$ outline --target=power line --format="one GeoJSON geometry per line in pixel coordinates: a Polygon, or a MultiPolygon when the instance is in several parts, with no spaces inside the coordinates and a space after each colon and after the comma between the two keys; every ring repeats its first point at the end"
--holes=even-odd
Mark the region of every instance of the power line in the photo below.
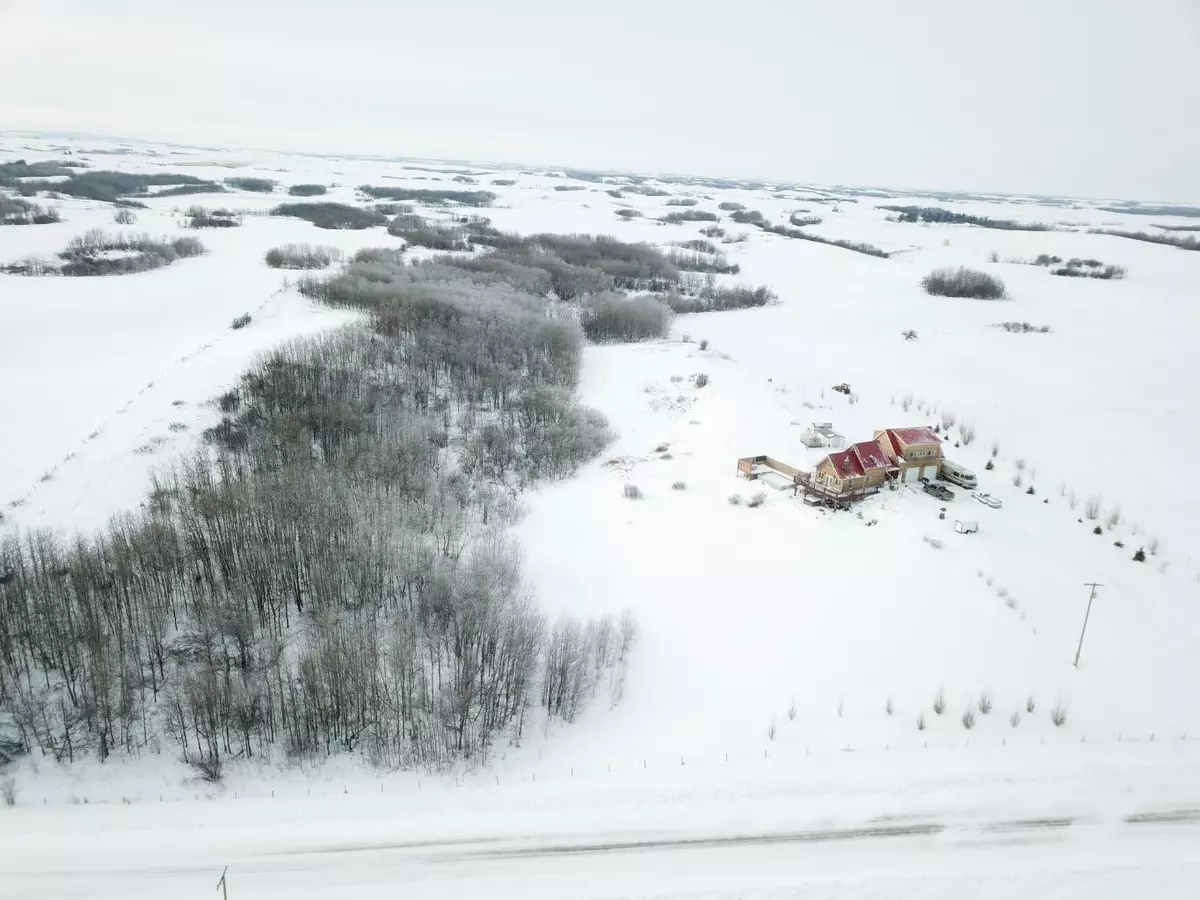
{"type": "Polygon", "coordinates": [[[1084,638],[1092,604],[1096,594],[1097,589],[1103,586],[1101,583],[1085,583],[1091,590],[1089,597],[1077,650],[1073,666],[1077,668],[1082,648],[1084,638]]]}

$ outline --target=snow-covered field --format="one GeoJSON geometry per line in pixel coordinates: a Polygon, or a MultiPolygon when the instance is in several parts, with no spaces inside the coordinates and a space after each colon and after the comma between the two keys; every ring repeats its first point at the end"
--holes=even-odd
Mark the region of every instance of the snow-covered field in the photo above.
{"type": "MultiPolygon", "coordinates": [[[[1183,896],[1199,874],[1188,850],[1200,837],[1200,571],[1197,485],[1187,456],[1199,438],[1189,337],[1199,326],[1200,253],[1085,232],[1088,226],[1141,230],[1188,220],[1101,212],[1102,203],[946,202],[910,196],[815,204],[798,192],[669,185],[707,210],[735,200],[781,224],[797,209],[824,219],[809,231],[891,250],[885,260],[721,221],[746,241],[722,246],[742,272],[721,279],[772,286],[780,301],[769,308],[676,317],[670,341],[588,348],[580,395],[611,420],[619,440],[577,477],[531,494],[517,532],[535,599],[550,614],[633,608],[642,628],[619,706],[594,703],[576,724],[540,731],[481,770],[447,776],[370,773],[345,758],[307,772],[235,767],[222,791],[197,786],[173,760],[18,768],[18,806],[0,811],[0,896],[188,896],[209,892],[226,864],[234,896],[445,896],[786,896],[1183,896]],[[945,412],[978,432],[970,446],[946,448],[1005,504],[990,510],[961,491],[948,505],[911,489],[885,493],[835,515],[736,475],[736,459],[763,453],[807,468],[822,456],[798,440],[811,421],[829,421],[852,442],[881,428],[940,423],[945,412]],[[890,222],[879,204],[934,205],[983,216],[1075,225],[1073,231],[1027,232],[890,222]],[[1011,299],[992,302],[926,296],[920,278],[944,264],[980,267],[1005,279],[1011,299]],[[1053,277],[1045,268],[1002,261],[1046,254],[1097,258],[1129,269],[1119,281],[1053,277]],[[1100,582],[1078,668],[1073,667],[1089,582],[1100,582]],[[1007,320],[1050,326],[1046,334],[1010,334],[992,326],[1007,320]],[[978,521],[978,534],[955,534],[955,519],[978,521]],[[1084,516],[1089,497],[1099,497],[1099,519],[1084,516]],[[764,505],[730,504],[765,490],[764,505]],[[625,484],[641,487],[643,500],[624,499],[625,484]]],[[[263,348],[346,321],[348,315],[309,304],[261,261],[268,247],[297,241],[354,249],[399,242],[382,231],[321,231],[299,220],[247,214],[242,228],[201,232],[210,253],[152,272],[116,278],[0,278],[0,527],[90,529],[143,500],[150,473],[190,447],[218,416],[211,402],[263,348]],[[231,331],[230,320],[248,311],[252,325],[231,331]]],[[[487,215],[501,230],[605,233],[661,245],[698,237],[703,223],[659,225],[668,197],[605,195],[605,185],[475,166],[480,187],[501,195],[487,215]],[[628,222],[614,214],[626,206],[645,214],[628,222]]],[[[354,202],[355,184],[429,187],[437,165],[140,146],[123,155],[90,155],[91,139],[71,144],[94,167],[339,185],[321,199],[354,202]]],[[[110,205],[64,199],[61,224],[0,228],[0,264],[57,250],[90,227],[112,227],[110,205]]],[[[262,212],[287,198],[276,193],[152,198],[131,231],[181,237],[181,210],[194,203],[262,212]]],[[[51,140],[0,139],[0,160],[61,158],[51,140]]]]}

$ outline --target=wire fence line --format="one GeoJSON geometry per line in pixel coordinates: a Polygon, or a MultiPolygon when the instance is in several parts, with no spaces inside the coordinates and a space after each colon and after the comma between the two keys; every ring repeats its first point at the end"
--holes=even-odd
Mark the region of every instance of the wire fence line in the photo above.
{"type": "Polygon", "coordinates": [[[656,755],[576,765],[536,763],[530,767],[516,770],[477,769],[442,772],[389,772],[370,779],[363,770],[346,777],[313,777],[301,782],[226,785],[206,782],[160,791],[134,790],[125,794],[104,792],[100,784],[96,793],[73,791],[63,799],[38,790],[36,781],[28,784],[29,792],[16,782],[13,806],[88,805],[125,805],[206,801],[287,800],[373,795],[410,795],[466,789],[509,788],[520,785],[559,785],[613,777],[623,779],[646,773],[656,774],[690,768],[710,769],[731,767],[744,771],[751,765],[794,764],[794,772],[801,775],[805,761],[816,762],[891,754],[918,757],[926,753],[984,751],[1053,751],[1080,744],[1111,749],[1155,745],[1200,747],[1200,740],[1186,733],[1167,735],[1156,733],[1128,734],[1120,732],[1114,735],[1078,735],[1078,740],[1058,735],[1010,740],[1008,736],[965,736],[960,739],[830,745],[779,744],[763,749],[761,755],[751,752],[656,755]]]}

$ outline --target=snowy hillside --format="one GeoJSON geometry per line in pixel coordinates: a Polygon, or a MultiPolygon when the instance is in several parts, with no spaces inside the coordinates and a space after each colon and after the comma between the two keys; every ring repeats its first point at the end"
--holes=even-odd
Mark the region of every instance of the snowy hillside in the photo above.
{"type": "MultiPolygon", "coordinates": [[[[887,896],[916,877],[905,854],[968,847],[927,896],[962,896],[975,872],[1001,873],[993,825],[1048,817],[1068,824],[1036,827],[1008,894],[1063,890],[1064,861],[1042,840],[1069,840],[1092,896],[1165,895],[1197,874],[1180,862],[1200,804],[1200,556],[1200,488],[1183,458],[1200,437],[1190,336],[1199,329],[1200,253],[1089,229],[1185,236],[1195,219],[1108,211],[1114,201],[951,198],[677,179],[629,179],[414,162],[211,150],[2,136],[0,163],[68,158],[101,170],[278,181],[274,191],[139,197],[136,226],[115,226],[110,202],[39,196],[63,221],[0,228],[0,266],[55,253],[92,227],[181,238],[189,205],[232,208],[242,227],[199,231],[208,253],[152,271],[114,278],[0,277],[0,531],[89,531],[146,503],[152,476],[195,448],[222,414],[215,403],[263,351],[361,318],[301,296],[296,273],[268,268],[262,254],[281,243],[315,243],[343,252],[403,243],[381,228],[330,230],[269,213],[299,183],[328,186],[315,200],[368,206],[357,185],[494,191],[498,199],[480,211],[499,232],[606,235],[677,252],[681,243],[711,240],[738,273],[716,275],[717,285],[769,286],[778,301],[760,308],[675,315],[667,339],[586,346],[577,396],[607,418],[616,440],[575,475],[520,495],[525,512],[513,529],[529,593],[550,620],[633,610],[641,632],[620,685],[607,684],[572,724],[550,719],[451,774],[380,773],[346,752],[297,766],[231,763],[223,787],[199,783],[173,753],[62,765],[39,755],[16,761],[17,807],[0,811],[0,868],[40,897],[73,896],[94,866],[118,883],[121,841],[142,828],[155,832],[166,866],[120,896],[210,887],[227,863],[269,897],[354,884],[353,896],[374,896],[400,871],[423,872],[422,897],[451,886],[506,896],[496,878],[447,874],[494,851],[506,874],[533,877],[532,896],[553,896],[562,878],[594,879],[593,896],[692,890],[822,888],[831,896],[887,896]],[[938,426],[947,456],[971,469],[1001,508],[976,503],[966,488],[944,503],[910,485],[883,491],[845,512],[807,506],[788,488],[738,476],[737,459],[765,454],[808,471],[829,451],[804,447],[799,437],[813,422],[829,422],[852,443],[888,427],[938,426]],[[852,851],[820,849],[804,882],[766,838],[732,850],[754,882],[724,881],[701,864],[679,885],[688,840],[841,830],[898,821],[928,826],[890,836],[878,877],[832,882],[852,851]],[[1008,298],[992,301],[927,295],[921,279],[941,266],[976,268],[1004,280],[1008,298]],[[587,853],[556,874],[537,861],[559,844],[602,848],[655,840],[664,846],[628,850],[642,881],[600,869],[587,853]],[[996,220],[1046,224],[1047,231],[908,221],[884,206],[931,207],[996,220]],[[115,835],[55,881],[40,874],[58,864],[52,834],[115,835]],[[1058,276],[1038,255],[1094,260],[1126,270],[1116,279],[1058,276]],[[273,853],[303,854],[314,881],[271,873],[273,853]],[[322,857],[334,849],[360,850],[368,872],[347,872],[322,857]],[[875,248],[881,256],[789,235],[787,229],[875,248]],[[1073,666],[1090,591],[1099,582],[1078,667],[1073,666]],[[1107,842],[1121,876],[1107,877],[1100,860],[1107,842]],[[673,224],[661,220],[684,210],[713,215],[673,224]],[[486,836],[501,843],[483,850],[457,842],[486,836]],[[773,231],[737,219],[756,209],[773,231]],[[417,860],[416,841],[446,842],[417,860]],[[976,534],[956,534],[956,522],[977,522],[976,534]],[[1172,824],[1131,825],[1150,814],[1172,824]]],[[[445,222],[448,214],[417,202],[417,212],[445,222]]]]}

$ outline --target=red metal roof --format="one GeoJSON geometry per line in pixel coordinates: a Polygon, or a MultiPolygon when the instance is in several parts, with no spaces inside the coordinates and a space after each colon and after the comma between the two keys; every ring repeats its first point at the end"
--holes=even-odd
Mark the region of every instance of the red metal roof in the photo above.
{"type": "Polygon", "coordinates": [[[857,456],[863,469],[867,470],[881,468],[886,468],[889,464],[889,460],[878,440],[854,443],[851,448],[857,456]]]}
{"type": "Polygon", "coordinates": [[[910,445],[917,444],[941,444],[941,439],[931,428],[924,426],[915,426],[886,430],[897,450],[901,449],[898,444],[910,445]]]}
{"type": "Polygon", "coordinates": [[[833,467],[839,478],[845,478],[862,476],[864,472],[860,462],[852,447],[839,452],[830,454],[827,458],[833,467]]]}
{"type": "Polygon", "coordinates": [[[839,478],[861,477],[869,470],[885,468],[889,465],[889,461],[878,441],[866,441],[854,444],[845,450],[830,454],[827,457],[839,478]]]}

